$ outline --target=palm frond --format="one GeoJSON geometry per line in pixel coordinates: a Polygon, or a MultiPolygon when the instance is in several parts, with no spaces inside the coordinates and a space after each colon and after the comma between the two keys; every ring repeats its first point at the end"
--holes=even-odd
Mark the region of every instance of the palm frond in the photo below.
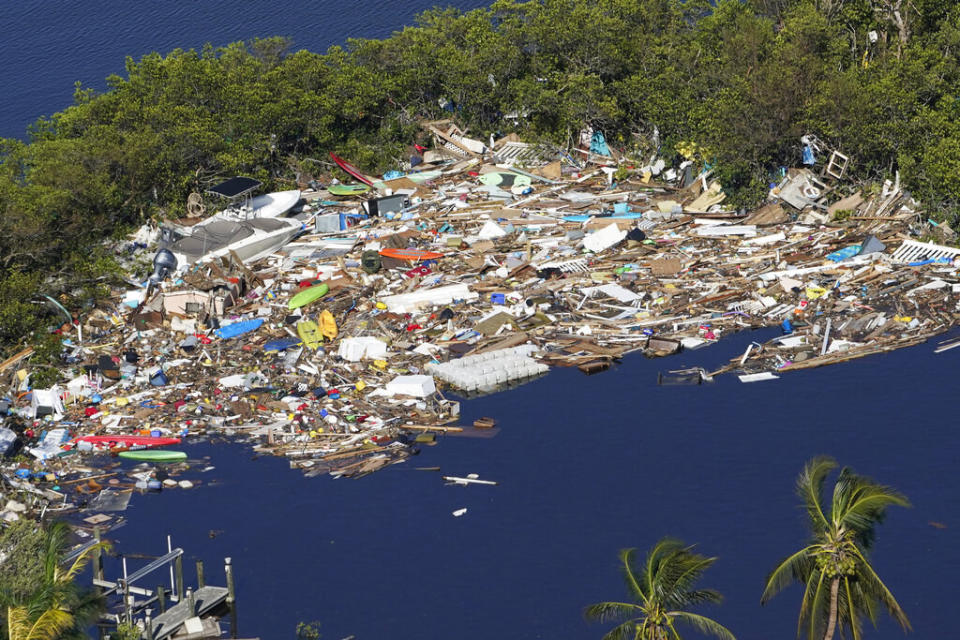
{"type": "Polygon", "coordinates": [[[826,622],[829,612],[829,589],[824,589],[825,575],[821,572],[817,572],[819,574],[815,591],[812,599],[809,603],[808,634],[809,640],[813,640],[822,633],[822,627],[826,622]]]}
{"type": "Polygon", "coordinates": [[[809,545],[790,555],[780,562],[767,577],[765,587],[761,599],[761,605],[765,603],[787,586],[794,581],[806,582],[807,574],[809,573],[810,561],[813,545],[809,545]]]}
{"type": "Polygon", "coordinates": [[[796,490],[806,509],[810,520],[811,527],[816,531],[829,526],[829,522],[824,514],[821,503],[822,499],[823,485],[827,475],[838,465],[832,458],[825,456],[819,456],[808,462],[797,479],[796,490]]]}
{"type": "Polygon", "coordinates": [[[59,575],[59,580],[65,582],[72,582],[77,575],[81,573],[95,553],[106,550],[109,550],[111,546],[109,542],[102,541],[96,544],[83,551],[75,560],[67,571],[59,575]]]}
{"type": "Polygon", "coordinates": [[[872,544],[875,525],[883,521],[886,510],[889,506],[898,506],[909,507],[910,504],[906,497],[891,488],[873,483],[866,478],[857,478],[860,482],[854,487],[844,505],[843,510],[838,513],[834,513],[834,518],[845,528],[857,533],[858,539],[867,549],[872,544]]]}
{"type": "Polygon", "coordinates": [[[692,605],[705,603],[714,604],[720,604],[724,600],[722,595],[719,591],[712,589],[699,589],[686,592],[685,603],[692,605]]]}
{"type": "Polygon", "coordinates": [[[901,626],[906,631],[912,628],[907,616],[893,595],[873,569],[860,549],[855,548],[855,552],[861,562],[858,568],[858,576],[861,587],[868,598],[872,597],[880,602],[887,608],[888,612],[901,626]]]}
{"type": "Polygon", "coordinates": [[[636,636],[637,623],[636,620],[629,620],[620,624],[612,629],[603,636],[601,640],[633,640],[636,636]]]}
{"type": "Polygon", "coordinates": [[[8,606],[6,611],[7,633],[8,640],[19,640],[26,637],[30,628],[28,611],[23,607],[8,606]]]}
{"type": "Polygon", "coordinates": [[[689,624],[702,633],[716,637],[722,640],[736,640],[734,635],[725,627],[717,622],[707,617],[683,611],[671,611],[666,615],[689,624]]]}
{"type": "Polygon", "coordinates": [[[49,609],[33,624],[28,634],[21,640],[56,640],[60,638],[61,634],[72,626],[74,620],[73,616],[69,613],[60,609],[49,609]]]}
{"type": "Polygon", "coordinates": [[[801,603],[800,613],[798,617],[797,636],[800,638],[805,621],[810,617],[811,607],[813,600],[813,594],[816,590],[815,585],[817,585],[822,577],[822,572],[811,571],[805,583],[804,594],[801,603]]]}
{"type": "Polygon", "coordinates": [[[666,537],[658,541],[649,551],[646,561],[646,569],[644,577],[644,583],[649,586],[646,592],[648,604],[654,601],[663,603],[672,587],[670,583],[672,575],[670,567],[675,558],[686,546],[677,539],[666,537]]]}
{"type": "Polygon", "coordinates": [[[584,610],[584,616],[587,620],[601,622],[608,622],[614,620],[622,620],[645,613],[642,607],[638,605],[630,603],[612,602],[602,602],[587,606],[584,610]]]}
{"type": "Polygon", "coordinates": [[[620,559],[623,566],[621,569],[629,592],[633,598],[639,601],[647,602],[648,596],[638,581],[634,572],[633,563],[633,559],[636,549],[631,548],[620,550],[620,559]]]}
{"type": "Polygon", "coordinates": [[[694,553],[691,546],[679,551],[671,557],[671,561],[668,566],[664,568],[667,575],[666,583],[668,596],[666,603],[667,607],[674,608],[685,605],[688,601],[687,595],[706,570],[716,562],[717,557],[709,557],[694,553]]]}
{"type": "Polygon", "coordinates": [[[846,621],[847,625],[851,630],[853,640],[861,640],[861,621],[858,613],[860,609],[854,599],[849,576],[845,576],[842,581],[843,585],[843,592],[839,600],[845,602],[845,615],[840,620],[841,622],[846,621]]]}

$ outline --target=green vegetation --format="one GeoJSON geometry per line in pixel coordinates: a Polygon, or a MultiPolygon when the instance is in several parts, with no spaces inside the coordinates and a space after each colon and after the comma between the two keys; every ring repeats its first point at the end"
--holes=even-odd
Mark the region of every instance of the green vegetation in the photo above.
{"type": "Polygon", "coordinates": [[[612,147],[642,162],[656,151],[673,162],[681,150],[714,167],[734,206],[753,204],[765,193],[771,174],[780,166],[798,164],[799,136],[809,132],[852,157],[852,176],[866,182],[900,170],[903,182],[936,216],[953,221],[960,194],[960,7],[955,3],[890,0],[545,0],[538,2],[499,0],[488,8],[467,12],[438,8],[422,14],[416,23],[383,40],[355,39],[321,53],[295,49],[281,37],[126,60],[124,74],[109,77],[105,93],[77,86],[72,106],[32,125],[28,142],[0,139],[0,350],[35,342],[52,325],[54,311],[35,302],[43,292],[81,313],[116,275],[105,240],[152,217],[182,213],[187,193],[239,172],[264,180],[269,187],[289,186],[289,179],[309,180],[326,169],[325,152],[336,151],[369,172],[399,167],[411,142],[424,142],[417,119],[453,116],[478,137],[515,131],[527,139],[568,146],[586,124],[602,130],[612,147]]]}
{"type": "Polygon", "coordinates": [[[642,565],[637,566],[634,561],[635,549],[627,549],[620,552],[623,573],[632,602],[603,602],[586,607],[585,614],[588,619],[603,622],[615,620],[623,621],[604,636],[604,640],[680,640],[680,636],[674,623],[682,623],[723,640],[736,640],[730,631],[712,619],[683,610],[689,606],[704,603],[719,603],[722,599],[719,593],[710,589],[695,589],[694,585],[716,559],[694,553],[692,548],[677,540],[666,538],[657,542],[648,553],[642,565]]]}
{"type": "Polygon", "coordinates": [[[827,476],[837,465],[832,459],[820,457],[808,462],[797,481],[797,492],[805,508],[812,537],[808,545],[784,559],[768,577],[761,602],[766,602],[794,580],[805,586],[798,626],[798,633],[806,629],[810,640],[821,637],[832,640],[837,627],[849,630],[853,640],[861,638],[862,617],[867,617],[875,626],[878,611],[882,606],[906,630],[911,627],[906,615],[890,591],[877,575],[868,560],[868,552],[875,535],[875,526],[882,521],[888,506],[909,506],[908,501],[903,495],[866,477],[857,475],[844,466],[836,481],[828,511],[824,512],[823,487],[827,476]]]}
{"type": "Polygon", "coordinates": [[[42,640],[86,638],[85,628],[95,621],[102,609],[101,600],[90,590],[82,588],[74,581],[88,561],[101,547],[94,547],[86,551],[65,570],[60,563],[68,547],[69,526],[64,523],[55,521],[45,529],[23,519],[0,534],[0,552],[5,558],[0,567],[0,640],[42,640]]]}

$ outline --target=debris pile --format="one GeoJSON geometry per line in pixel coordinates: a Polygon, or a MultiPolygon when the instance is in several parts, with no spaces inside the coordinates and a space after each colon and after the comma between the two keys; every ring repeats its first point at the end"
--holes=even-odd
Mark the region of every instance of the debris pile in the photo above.
{"type": "MultiPolygon", "coordinates": [[[[45,389],[32,387],[26,351],[0,364],[7,395],[1,405],[0,448],[7,452],[4,492],[60,508],[89,500],[117,453],[153,465],[112,478],[127,490],[180,486],[170,470],[191,468],[168,449],[173,440],[228,436],[250,442],[260,453],[283,456],[308,475],[362,476],[409,457],[439,434],[482,427],[458,426],[459,397],[491,392],[542,375],[552,366],[576,366],[586,373],[602,371],[630,352],[662,356],[707,346],[734,331],[779,325],[784,335],[756,345],[718,371],[684,370],[661,376],[661,383],[699,383],[734,370],[749,381],[913,345],[955,326],[960,285],[960,252],[949,227],[925,221],[920,206],[893,181],[876,190],[856,189],[846,179],[847,157],[831,151],[824,166],[782,170],[763,206],[751,212],[726,209],[723,187],[689,161],[673,168],[656,158],[642,167],[617,157],[591,133],[574,156],[509,138],[484,144],[448,121],[424,124],[437,143],[404,170],[377,179],[330,155],[357,184],[313,181],[298,197],[254,198],[198,222],[140,229],[136,241],[148,244],[155,272],[65,326],[63,384],[45,389]]],[[[229,181],[212,193],[249,199],[251,183],[229,181]]],[[[15,520],[29,505],[11,500],[0,517],[15,520]]]]}

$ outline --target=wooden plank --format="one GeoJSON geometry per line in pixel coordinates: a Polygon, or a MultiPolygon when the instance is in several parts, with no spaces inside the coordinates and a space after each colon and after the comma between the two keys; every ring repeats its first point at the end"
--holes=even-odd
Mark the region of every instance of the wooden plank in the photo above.
{"type": "Polygon", "coordinates": [[[1,373],[10,367],[31,356],[34,352],[34,348],[29,347],[0,363],[0,373],[1,373]]]}

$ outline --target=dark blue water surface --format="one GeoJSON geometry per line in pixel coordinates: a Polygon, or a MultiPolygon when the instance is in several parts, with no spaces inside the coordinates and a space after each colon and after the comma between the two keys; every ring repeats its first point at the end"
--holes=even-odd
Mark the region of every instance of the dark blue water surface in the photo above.
{"type": "MultiPolygon", "coordinates": [[[[791,374],[770,382],[743,384],[730,375],[703,387],[657,387],[655,373],[683,364],[715,366],[740,353],[757,334],[742,334],[709,349],[657,361],[631,356],[613,370],[590,378],[567,368],[509,392],[463,403],[465,424],[484,414],[498,417],[502,431],[492,439],[447,437],[412,460],[359,480],[307,479],[275,457],[252,460],[249,450],[237,445],[197,445],[190,455],[208,455],[217,469],[201,476],[217,486],[134,497],[127,526],[114,533],[121,551],[159,549],[167,532],[192,556],[206,560],[209,579],[222,582],[222,557],[233,556],[238,571],[240,637],[289,638],[297,620],[321,620],[325,638],[497,638],[599,638],[606,627],[585,623],[581,607],[596,601],[624,597],[616,553],[623,547],[647,548],[667,533],[698,544],[701,552],[720,557],[702,584],[723,591],[726,603],[706,611],[743,638],[793,637],[801,593],[793,586],[764,608],[758,604],[764,577],[778,560],[804,543],[803,517],[793,493],[793,481],[806,459],[825,453],[908,494],[915,507],[893,510],[879,531],[873,563],[911,617],[918,637],[936,637],[952,623],[953,576],[960,567],[958,478],[951,391],[960,351],[933,356],[931,344],[833,367],[791,374]],[[475,472],[500,486],[445,487],[438,473],[413,469],[433,465],[454,476],[475,472]],[[456,519],[451,512],[464,506],[469,512],[456,519]]],[[[901,638],[899,628],[886,618],[869,638],[901,638]]]]}
{"type": "Polygon", "coordinates": [[[109,74],[123,74],[125,56],[137,58],[154,51],[165,53],[177,48],[198,48],[208,43],[218,46],[256,37],[285,36],[293,39],[295,48],[323,52],[332,44],[342,44],[350,37],[379,38],[412,23],[415,15],[434,6],[456,6],[464,10],[488,5],[484,0],[433,1],[423,0],[349,2],[345,0],[289,0],[285,2],[262,0],[177,0],[163,3],[150,0],[47,0],[20,2],[6,0],[0,3],[0,84],[4,89],[0,105],[0,137],[24,137],[27,126],[42,115],[49,115],[71,105],[75,81],[101,90],[109,74]]]}
{"type": "MultiPolygon", "coordinates": [[[[915,508],[893,510],[879,532],[873,563],[913,620],[917,638],[942,637],[953,625],[953,577],[960,569],[960,501],[954,409],[959,350],[934,356],[931,344],[834,367],[786,375],[777,381],[744,385],[731,376],[704,387],[656,387],[656,372],[685,365],[715,366],[740,353],[756,334],[742,334],[712,348],[661,361],[632,356],[615,369],[592,378],[564,369],[510,392],[463,403],[464,423],[486,414],[498,418],[502,430],[494,439],[448,438],[408,462],[359,480],[306,479],[281,459],[253,457],[244,445],[201,444],[191,448],[192,456],[209,456],[214,467],[200,489],[133,497],[128,525],[113,534],[122,553],[159,553],[169,532],[190,557],[205,560],[209,582],[222,584],[221,559],[235,558],[241,637],[291,638],[298,620],[321,620],[324,638],[395,639],[598,638],[607,627],[583,622],[581,608],[594,601],[624,597],[616,553],[623,547],[647,548],[665,534],[677,536],[720,558],[703,583],[725,593],[726,603],[708,612],[743,639],[793,637],[801,593],[795,586],[762,609],[758,604],[764,576],[778,560],[804,542],[802,514],[793,495],[793,481],[806,459],[825,453],[907,493],[915,508]],[[413,470],[435,464],[454,476],[475,472],[500,486],[446,487],[437,473],[413,470]],[[469,512],[459,519],[450,513],[464,506],[469,512]]],[[[69,105],[74,81],[101,88],[106,74],[123,72],[123,57],[271,35],[291,35],[298,47],[321,50],[350,36],[379,37],[399,28],[432,2],[176,2],[5,2],[0,13],[0,79],[6,90],[0,104],[0,136],[22,136],[28,122],[69,105]]],[[[901,638],[900,630],[886,618],[869,638],[901,638]]],[[[482,3],[459,0],[463,9],[482,3]]]]}

